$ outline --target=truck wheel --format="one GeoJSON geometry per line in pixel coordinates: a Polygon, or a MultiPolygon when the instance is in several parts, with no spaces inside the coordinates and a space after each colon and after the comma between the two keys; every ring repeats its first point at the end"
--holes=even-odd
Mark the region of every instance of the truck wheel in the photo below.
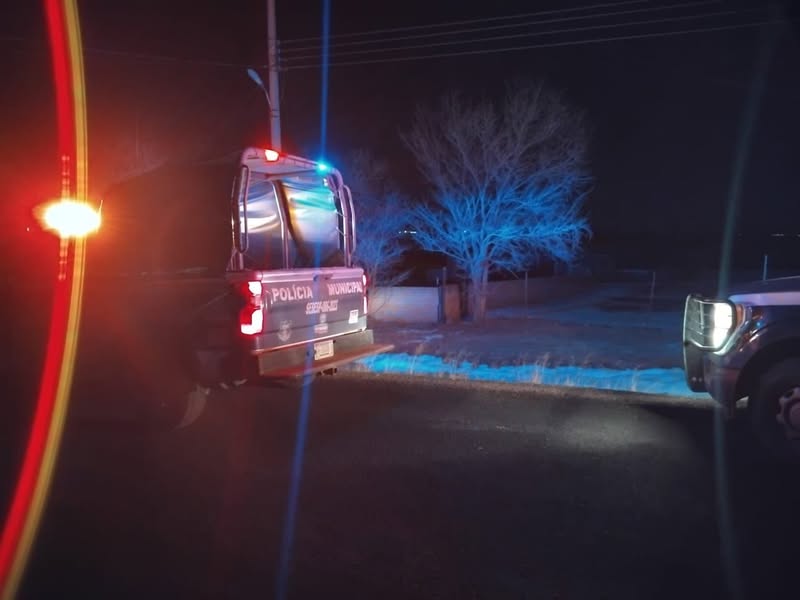
{"type": "Polygon", "coordinates": [[[192,388],[178,391],[165,389],[152,390],[150,400],[146,403],[147,409],[144,418],[149,426],[158,430],[173,430],[187,427],[195,422],[204,412],[211,390],[195,384],[192,388]]]}
{"type": "Polygon", "coordinates": [[[748,401],[751,423],[755,434],[761,444],[774,456],[785,459],[800,460],[800,358],[791,358],[778,363],[770,368],[760,377],[755,393],[748,401]]]}

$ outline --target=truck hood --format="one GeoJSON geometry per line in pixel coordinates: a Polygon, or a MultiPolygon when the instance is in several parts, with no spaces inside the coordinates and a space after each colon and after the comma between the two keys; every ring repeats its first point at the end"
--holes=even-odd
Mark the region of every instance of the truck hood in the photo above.
{"type": "Polygon", "coordinates": [[[729,298],[735,302],[744,302],[761,305],[800,305],[800,276],[793,276],[752,282],[735,286],[730,293],[729,298]]]}

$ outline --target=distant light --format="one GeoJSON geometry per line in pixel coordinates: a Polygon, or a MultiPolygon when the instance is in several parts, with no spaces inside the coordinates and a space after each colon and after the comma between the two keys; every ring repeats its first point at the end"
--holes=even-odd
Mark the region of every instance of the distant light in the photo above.
{"type": "Polygon", "coordinates": [[[317,170],[322,173],[326,173],[326,172],[330,171],[331,167],[327,164],[323,162],[318,162],[317,165],[317,170]]]}
{"type": "Polygon", "coordinates": [[[63,199],[49,204],[42,209],[40,218],[45,228],[55,231],[62,238],[76,238],[83,237],[99,229],[101,222],[100,214],[93,207],[86,203],[67,199],[63,199]]]}
{"type": "Polygon", "coordinates": [[[266,161],[270,162],[274,162],[279,160],[280,156],[279,152],[271,149],[265,149],[264,154],[265,152],[265,157],[266,161]]]}

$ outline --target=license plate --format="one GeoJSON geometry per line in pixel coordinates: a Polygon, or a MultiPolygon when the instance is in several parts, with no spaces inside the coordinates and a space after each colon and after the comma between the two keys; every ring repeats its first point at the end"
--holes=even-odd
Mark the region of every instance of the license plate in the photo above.
{"type": "Polygon", "coordinates": [[[334,355],[334,347],[333,340],[326,340],[314,344],[314,360],[319,360],[330,357],[334,355]]]}

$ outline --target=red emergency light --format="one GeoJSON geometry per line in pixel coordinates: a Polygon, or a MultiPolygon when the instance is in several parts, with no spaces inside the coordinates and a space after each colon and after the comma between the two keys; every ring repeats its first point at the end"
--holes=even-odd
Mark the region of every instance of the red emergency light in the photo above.
{"type": "Polygon", "coordinates": [[[264,152],[265,158],[267,162],[274,162],[279,160],[280,156],[280,152],[270,149],[265,149],[264,152]]]}

